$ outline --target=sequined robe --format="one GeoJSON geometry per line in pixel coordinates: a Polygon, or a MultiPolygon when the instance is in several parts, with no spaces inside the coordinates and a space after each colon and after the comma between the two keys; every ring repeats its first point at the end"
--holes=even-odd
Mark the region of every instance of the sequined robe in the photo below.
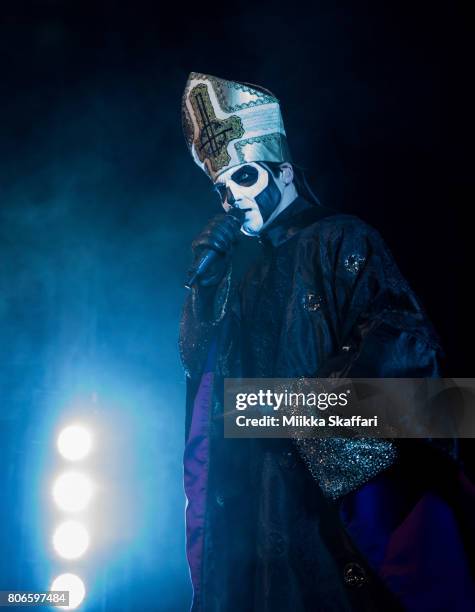
{"type": "MultiPolygon", "coordinates": [[[[223,438],[222,391],[224,377],[313,377],[317,376],[394,377],[430,377],[438,375],[440,350],[437,338],[418,301],[400,273],[379,234],[356,217],[334,213],[322,207],[313,206],[299,197],[274,221],[257,243],[244,239],[235,251],[232,266],[218,288],[194,288],[185,301],[180,331],[180,348],[187,379],[186,445],[184,459],[188,559],[193,587],[193,611],[220,612],[255,610],[261,612],[301,612],[400,609],[400,604],[377,574],[377,567],[358,549],[340,517],[343,502],[397,466],[399,450],[393,442],[380,440],[307,439],[303,440],[240,440],[223,438]]],[[[346,527],[360,517],[346,509],[346,527]]]]}

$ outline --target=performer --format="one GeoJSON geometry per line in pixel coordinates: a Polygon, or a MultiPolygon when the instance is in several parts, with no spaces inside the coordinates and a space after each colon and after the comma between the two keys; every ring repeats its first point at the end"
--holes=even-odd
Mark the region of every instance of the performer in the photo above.
{"type": "Polygon", "coordinates": [[[356,217],[337,213],[320,205],[290,157],[279,102],[272,93],[261,87],[191,72],[183,97],[183,123],[188,145],[195,162],[210,176],[225,211],[240,209],[243,218],[239,240],[235,243],[236,217],[222,213],[213,218],[193,243],[195,265],[210,248],[218,253],[211,265],[193,282],[184,304],[179,344],[187,382],[186,443],[184,457],[187,551],[193,588],[193,611],[325,612],[355,610],[474,610],[474,592],[469,570],[470,559],[462,541],[474,526],[465,510],[471,484],[459,478],[453,450],[421,442],[412,445],[386,440],[329,438],[296,440],[223,438],[223,378],[228,377],[438,377],[441,351],[436,335],[419,302],[398,269],[379,233],[356,217]]]}

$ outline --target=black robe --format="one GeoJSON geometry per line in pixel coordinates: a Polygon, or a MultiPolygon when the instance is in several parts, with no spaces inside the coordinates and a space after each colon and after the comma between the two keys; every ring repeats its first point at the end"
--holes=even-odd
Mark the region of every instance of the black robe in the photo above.
{"type": "Polygon", "coordinates": [[[320,377],[438,377],[441,350],[434,330],[378,233],[354,216],[338,214],[298,198],[271,224],[258,241],[244,238],[234,253],[232,267],[217,288],[194,287],[185,301],[180,332],[180,350],[187,378],[187,405],[185,467],[188,556],[194,590],[193,610],[209,612],[257,611],[288,612],[400,609],[400,605],[366,561],[341,524],[337,508],[341,500],[396,464],[401,450],[393,441],[331,438],[293,440],[225,439],[223,435],[223,379],[227,377],[269,378],[320,377]]]}

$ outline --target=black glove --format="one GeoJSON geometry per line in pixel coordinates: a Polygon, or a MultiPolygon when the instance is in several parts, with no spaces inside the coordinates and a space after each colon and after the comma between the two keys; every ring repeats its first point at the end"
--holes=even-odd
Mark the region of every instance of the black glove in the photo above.
{"type": "Polygon", "coordinates": [[[195,267],[202,257],[204,250],[211,249],[215,250],[219,255],[199,277],[198,281],[200,285],[206,287],[218,284],[223,277],[229,265],[232,247],[237,238],[240,222],[234,217],[228,214],[221,213],[212,218],[207,224],[200,234],[193,240],[192,245],[194,256],[194,260],[193,267],[195,267]]]}

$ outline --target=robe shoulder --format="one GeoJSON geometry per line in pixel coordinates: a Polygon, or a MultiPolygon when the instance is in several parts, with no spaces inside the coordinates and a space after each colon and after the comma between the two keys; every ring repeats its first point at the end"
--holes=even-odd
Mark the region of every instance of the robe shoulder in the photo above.
{"type": "Polygon", "coordinates": [[[336,213],[317,220],[306,227],[301,233],[300,241],[310,241],[317,240],[322,247],[329,247],[342,241],[348,242],[361,243],[370,242],[376,245],[379,244],[381,248],[387,248],[378,230],[357,216],[348,214],[336,213]]]}
{"type": "Polygon", "coordinates": [[[388,333],[398,333],[402,330],[424,342],[442,354],[440,338],[431,323],[425,309],[398,266],[390,250],[378,230],[358,217],[352,215],[335,213],[308,225],[301,233],[299,248],[300,257],[309,274],[315,275],[328,296],[336,296],[333,306],[341,316],[340,322],[345,328],[348,323],[352,326],[361,318],[377,321],[386,326],[388,333]]]}

